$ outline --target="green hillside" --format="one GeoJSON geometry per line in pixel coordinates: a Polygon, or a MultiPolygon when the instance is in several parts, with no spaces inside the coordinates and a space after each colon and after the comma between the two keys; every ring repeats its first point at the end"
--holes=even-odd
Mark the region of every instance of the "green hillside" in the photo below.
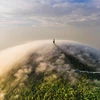
{"type": "MultiPolygon", "coordinates": [[[[0,89],[1,87],[0,93],[2,93],[4,94],[4,98],[3,96],[2,99],[7,100],[100,100],[100,74],[79,73],[72,70],[75,69],[82,70],[95,71],[95,69],[91,66],[87,64],[85,64],[75,57],[71,55],[65,54],[64,52],[60,51],[58,55],[55,55],[48,59],[52,65],[52,66],[54,65],[57,67],[55,68],[51,69],[49,64],[48,66],[47,64],[47,69],[44,71],[36,72],[37,69],[40,64],[40,62],[36,62],[35,60],[36,56],[38,57],[35,53],[35,55],[33,54],[30,59],[27,63],[27,66],[35,66],[33,67],[31,72],[27,72],[31,69],[29,68],[31,67],[27,67],[27,71],[25,71],[25,70],[26,66],[25,68],[20,66],[20,65],[16,68],[11,70],[7,75],[0,78],[0,89]],[[61,71],[57,71],[57,68],[59,69],[56,63],[54,63],[58,58],[63,59],[63,60],[65,64],[69,63],[71,67],[71,69],[69,70],[63,69],[63,65],[60,70],[61,71]],[[26,72],[24,74],[23,71],[24,71],[26,72]]],[[[41,66],[44,67],[43,65],[41,66]]],[[[41,62],[43,63],[43,61],[41,62]]]]}

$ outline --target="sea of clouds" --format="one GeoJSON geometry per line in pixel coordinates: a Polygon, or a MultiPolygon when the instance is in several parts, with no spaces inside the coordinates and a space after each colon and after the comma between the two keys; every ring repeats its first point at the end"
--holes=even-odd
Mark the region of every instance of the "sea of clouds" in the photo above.
{"type": "MultiPolygon", "coordinates": [[[[42,41],[36,41],[18,46],[10,48],[6,50],[0,52],[0,84],[2,84],[8,80],[9,80],[10,77],[15,77],[15,78],[12,83],[11,81],[10,87],[16,86],[18,83],[18,86],[22,86],[26,85],[23,83],[28,79],[30,74],[34,72],[35,73],[38,75],[40,73],[47,73],[50,71],[56,71],[57,75],[58,73],[62,75],[73,84],[75,83],[80,76],[75,71],[72,67],[71,62],[66,57],[64,53],[60,51],[62,51],[63,49],[64,52],[76,57],[81,61],[85,63],[88,63],[94,66],[98,66],[96,68],[98,72],[100,69],[100,52],[97,50],[93,48],[86,45],[70,41],[64,41],[58,40],[56,41],[56,45],[52,43],[52,40],[44,40],[42,41]]],[[[5,89],[3,91],[0,87],[0,99],[3,99],[5,94],[6,94],[5,89]]],[[[36,76],[31,76],[34,77],[36,76]]]]}

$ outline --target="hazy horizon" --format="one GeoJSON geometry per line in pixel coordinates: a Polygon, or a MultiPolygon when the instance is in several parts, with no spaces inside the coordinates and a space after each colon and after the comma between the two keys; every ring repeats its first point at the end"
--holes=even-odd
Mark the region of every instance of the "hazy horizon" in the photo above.
{"type": "Polygon", "coordinates": [[[7,28],[6,27],[6,31],[3,27],[2,29],[0,27],[0,31],[1,29],[2,31],[0,32],[4,34],[0,34],[0,50],[8,48],[14,46],[21,44],[26,43],[30,41],[38,40],[49,39],[54,39],[52,38],[63,40],[69,40],[79,42],[90,45],[91,46],[100,50],[100,46],[99,39],[100,35],[99,32],[99,28],[89,28],[91,29],[87,28],[45,28],[41,27],[43,28],[36,27],[38,28],[26,27],[27,28],[23,27],[18,27],[14,28],[11,27],[7,28]]]}
{"type": "Polygon", "coordinates": [[[28,0],[30,1],[24,0],[11,0],[3,1],[5,0],[0,0],[0,50],[1,50],[17,45],[25,43],[29,41],[39,40],[48,39],[53,39],[53,38],[57,39],[61,39],[75,41],[90,45],[91,46],[100,50],[100,45],[99,41],[100,35],[100,1],[96,0],[39,0],[28,0]]]}

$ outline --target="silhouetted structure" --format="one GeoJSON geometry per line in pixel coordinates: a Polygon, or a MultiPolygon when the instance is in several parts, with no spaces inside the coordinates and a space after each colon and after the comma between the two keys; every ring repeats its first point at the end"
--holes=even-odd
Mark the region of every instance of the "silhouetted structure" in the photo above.
{"type": "Polygon", "coordinates": [[[55,44],[55,39],[53,39],[53,44],[55,44]]]}

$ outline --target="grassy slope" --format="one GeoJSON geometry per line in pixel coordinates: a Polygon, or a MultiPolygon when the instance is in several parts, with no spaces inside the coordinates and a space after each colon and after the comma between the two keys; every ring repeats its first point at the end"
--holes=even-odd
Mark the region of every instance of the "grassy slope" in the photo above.
{"type": "Polygon", "coordinates": [[[73,85],[72,85],[66,80],[62,78],[64,77],[56,77],[58,76],[54,73],[53,72],[50,76],[48,75],[43,75],[43,74],[36,76],[37,78],[37,80],[33,80],[33,81],[28,80],[25,87],[18,87],[13,90],[10,92],[5,96],[5,100],[99,100],[99,93],[100,91],[94,88],[93,84],[85,77],[81,77],[81,79],[77,81],[77,84],[73,85]],[[42,78],[40,77],[43,76],[42,78]]]}
{"type": "MultiPolygon", "coordinates": [[[[72,85],[68,80],[64,79],[62,75],[59,75],[54,71],[46,73],[42,73],[38,74],[34,73],[35,68],[28,76],[28,77],[27,81],[25,81],[23,86],[19,86],[20,80],[15,84],[12,87],[11,84],[14,81],[15,77],[13,77],[14,72],[15,74],[14,70],[12,74],[11,72],[10,75],[6,78],[7,80],[2,83],[1,86],[2,89],[6,89],[4,90],[8,93],[5,96],[5,100],[99,100],[100,98],[100,86],[98,82],[98,85],[97,85],[91,82],[95,79],[96,79],[100,80],[100,78],[98,76],[90,74],[88,75],[81,74],[81,78],[79,80],[78,79],[76,84],[72,85]]],[[[89,66],[82,63],[73,57],[69,55],[65,55],[66,57],[65,61],[69,60],[70,61],[73,68],[87,70],[88,67],[89,69],[89,66]]],[[[32,61],[30,60],[29,64],[32,63],[33,59],[32,60],[32,61]]],[[[36,64],[35,64],[36,66],[38,65],[36,64]]],[[[90,68],[89,70],[91,70],[90,68]]]]}

